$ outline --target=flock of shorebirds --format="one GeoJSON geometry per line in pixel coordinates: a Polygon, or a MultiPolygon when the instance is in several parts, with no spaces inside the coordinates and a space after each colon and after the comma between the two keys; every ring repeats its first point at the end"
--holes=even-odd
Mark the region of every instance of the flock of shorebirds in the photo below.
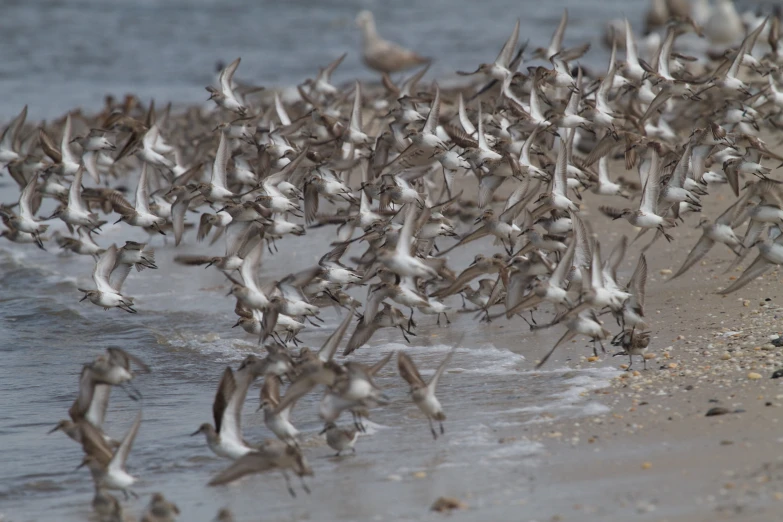
{"type": "MultiPolygon", "coordinates": [[[[238,325],[264,345],[264,356],[249,355],[237,369],[224,369],[213,404],[214,424],[204,423],[193,435],[203,434],[210,451],[233,462],[208,483],[216,487],[249,474],[279,470],[293,496],[288,471],[302,479],[312,475],[290,412],[305,394],[323,392],[318,410],[327,444],[339,454],[352,450],[371,410],[390,401],[372,378],[394,354],[369,365],[346,358],[384,328],[396,329],[407,340],[414,334],[416,312],[448,325],[454,297],[471,303],[478,321],[520,317],[533,328],[562,327],[566,331],[536,367],[543,365],[557,347],[579,335],[591,339],[595,357],[606,340],[630,357],[644,356],[651,338],[644,308],[647,267],[644,251],[660,239],[671,241],[688,214],[702,211],[714,186],[728,183],[735,197],[715,220],[700,219],[703,234],[672,278],[680,277],[720,242],[733,252],[732,270],[753,250],[757,257],[720,295],[734,292],[783,260],[783,191],[764,161],[783,161],[760,136],[774,134],[782,124],[780,17],[754,18],[726,48],[697,58],[676,50],[681,35],[704,34],[694,17],[670,11],[662,22],[660,44],[643,58],[627,20],[613,36],[607,70],[597,77],[578,65],[590,45],[562,48],[568,18],[565,12],[550,45],[532,53],[543,65],[523,67],[527,45],[519,46],[519,20],[496,58],[464,74],[477,81],[448,92],[422,80],[429,60],[379,37],[371,13],[359,14],[365,64],[382,74],[381,85],[334,86],[331,77],[345,56],[341,56],[298,87],[298,100],[285,103],[280,96],[233,80],[240,59],[223,68],[216,86],[206,87],[214,104],[208,111],[196,106],[178,115],[128,97],[91,117],[77,110],[43,126],[26,125],[26,107],[0,138],[0,162],[21,188],[19,202],[0,207],[6,240],[45,248],[48,243],[95,260],[92,289],[81,289],[83,301],[136,314],[134,299],[122,290],[129,272],[158,268],[150,241],[162,234],[176,246],[184,240],[226,242],[224,256],[176,256],[177,263],[222,271],[229,283],[238,325]],[[276,254],[280,241],[328,225],[337,225],[332,247],[313,268],[277,280],[262,276],[262,256],[276,254]],[[602,216],[590,224],[580,211],[585,190],[623,204],[599,206],[605,217],[626,220],[650,237],[628,282],[617,280],[629,243],[624,236],[603,259],[599,240],[602,216]],[[264,425],[277,437],[254,446],[244,439],[239,418],[250,386],[260,377],[264,425]],[[324,306],[344,309],[340,325],[317,351],[299,347],[298,334],[310,324],[317,325],[324,306]],[[152,236],[149,243],[100,244],[100,228],[110,220],[145,229],[152,236]],[[449,268],[445,254],[486,236],[494,239],[495,251],[479,253],[469,266],[449,268]],[[71,235],[47,234],[48,220],[63,221],[71,235]],[[534,311],[553,308],[554,319],[537,324],[534,311]],[[345,291],[358,286],[367,286],[363,305],[345,291]],[[421,65],[406,81],[396,82],[389,75],[421,65]],[[136,180],[133,202],[116,186],[136,180]],[[614,335],[598,317],[610,313],[619,330],[614,335]],[[39,210],[44,199],[52,200],[57,209],[43,217],[39,210]],[[366,244],[364,252],[343,262],[347,249],[366,244]],[[353,417],[352,425],[336,424],[345,411],[353,417]],[[339,361],[336,353],[355,322],[339,361]]],[[[145,364],[121,349],[111,348],[81,369],[78,394],[67,419],[55,427],[81,444],[97,490],[93,505],[102,520],[121,520],[121,504],[108,490],[130,493],[135,480],[124,467],[142,420],[140,411],[122,441],[114,441],[102,429],[112,386],[121,386],[133,399],[141,396],[132,384],[134,371],[149,371],[145,364]]],[[[437,440],[446,417],[435,392],[452,350],[427,383],[404,350],[396,354],[399,372],[437,440]]],[[[173,520],[178,509],[159,494],[153,498],[143,520],[173,520]]]]}

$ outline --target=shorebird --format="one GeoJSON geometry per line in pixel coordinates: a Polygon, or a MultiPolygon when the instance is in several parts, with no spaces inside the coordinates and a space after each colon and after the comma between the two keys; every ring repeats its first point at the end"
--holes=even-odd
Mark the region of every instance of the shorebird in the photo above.
{"type": "Polygon", "coordinates": [[[248,109],[238,96],[235,91],[233,84],[233,78],[242,58],[238,58],[229,64],[220,72],[219,79],[219,89],[209,86],[205,88],[210,94],[209,99],[214,101],[218,106],[230,111],[235,112],[243,117],[247,114],[248,109]]]}
{"type": "Polygon", "coordinates": [[[634,355],[642,356],[644,370],[647,370],[645,357],[650,341],[650,332],[641,332],[637,333],[634,329],[621,331],[613,340],[612,345],[623,347],[623,351],[615,354],[612,356],[629,355],[629,363],[625,371],[630,371],[632,366],[634,355]]]}
{"type": "Polygon", "coordinates": [[[208,423],[202,424],[191,436],[204,433],[209,447],[217,456],[234,460],[257,450],[244,441],[241,428],[241,412],[248,389],[252,383],[252,379],[243,374],[238,382],[231,368],[227,367],[223,372],[213,404],[214,426],[208,423]]]}
{"type": "Polygon", "coordinates": [[[641,254],[631,278],[627,284],[626,291],[632,295],[623,305],[622,314],[618,317],[622,322],[623,329],[632,328],[644,329],[648,327],[644,317],[644,305],[646,292],[647,274],[647,261],[645,255],[641,254]]]}
{"type": "MultiPolygon", "coordinates": [[[[585,303],[574,308],[565,314],[560,320],[568,329],[544,357],[536,364],[535,369],[539,369],[544,365],[554,352],[557,347],[579,335],[584,335],[590,337],[593,342],[593,352],[596,357],[598,353],[595,347],[595,341],[599,342],[610,337],[611,332],[606,329],[598,319],[590,304],[585,303]]],[[[603,352],[603,345],[601,344],[603,352]]]]}
{"type": "Polygon", "coordinates": [[[669,242],[674,238],[664,230],[675,225],[673,218],[659,215],[659,198],[661,190],[661,171],[662,167],[658,150],[659,146],[655,144],[651,147],[652,153],[652,159],[650,163],[649,171],[644,182],[644,190],[638,211],[628,208],[619,210],[606,206],[600,206],[601,211],[614,219],[625,218],[634,226],[644,229],[657,229],[669,242]]]}
{"type": "Polygon", "coordinates": [[[163,494],[159,493],[154,493],[151,498],[148,507],[142,517],[141,522],[174,522],[180,513],[178,506],[172,502],[167,500],[163,494]]]}
{"type": "Polygon", "coordinates": [[[326,434],[326,442],[329,447],[337,451],[335,455],[338,458],[342,452],[350,449],[355,455],[356,451],[354,446],[358,437],[358,430],[349,428],[340,428],[333,422],[328,422],[319,434],[326,434]]]}
{"type": "Polygon", "coordinates": [[[135,267],[139,273],[146,268],[154,269],[158,268],[155,262],[155,254],[154,249],[146,244],[133,241],[126,241],[125,245],[118,250],[117,258],[117,262],[135,267]]]}
{"type": "Polygon", "coordinates": [[[243,284],[241,284],[226,273],[226,275],[233,284],[229,293],[241,301],[244,306],[252,310],[265,310],[270,308],[271,304],[269,297],[273,287],[269,284],[264,285],[264,288],[260,288],[257,280],[263,246],[261,242],[256,242],[254,246],[249,250],[241,264],[240,271],[242,278],[243,284]]]}
{"type": "Polygon", "coordinates": [[[356,23],[362,33],[362,57],[365,64],[378,72],[390,74],[430,62],[430,59],[419,55],[394,43],[380,37],[376,29],[374,18],[370,11],[364,10],[357,14],[356,23]]]}
{"type": "Polygon", "coordinates": [[[429,382],[425,383],[412,359],[403,351],[398,351],[398,369],[401,377],[409,384],[411,396],[415,405],[426,415],[434,439],[438,439],[438,433],[433,426],[433,420],[438,421],[440,429],[440,434],[445,434],[443,422],[447,418],[440,403],[435,394],[438,383],[453,355],[455,349],[452,349],[438,367],[429,382]]]}
{"type": "Polygon", "coordinates": [[[513,30],[494,62],[490,64],[485,63],[480,65],[476,71],[469,73],[458,71],[458,74],[465,75],[484,74],[487,78],[501,83],[501,93],[521,106],[525,105],[509,90],[511,82],[516,70],[511,68],[513,57],[519,36],[520,22],[518,18],[513,30]]]}
{"type": "Polygon", "coordinates": [[[119,201],[115,200],[115,209],[121,216],[116,222],[123,221],[131,225],[146,228],[152,228],[161,234],[166,235],[161,228],[167,220],[151,213],[149,205],[149,199],[147,183],[147,165],[146,161],[142,161],[142,166],[135,198],[135,207],[129,207],[123,199],[119,201]]]}
{"type": "Polygon", "coordinates": [[[307,359],[297,367],[297,377],[275,408],[274,413],[279,414],[315,388],[320,385],[331,386],[336,382],[338,375],[343,372],[342,367],[332,360],[353,318],[353,312],[346,314],[339,326],[327,339],[314,357],[307,359]]]}
{"type": "Polygon", "coordinates": [[[79,226],[76,230],[78,238],[67,237],[54,233],[53,237],[62,250],[67,250],[79,255],[88,255],[96,257],[103,253],[105,250],[95,243],[89,230],[79,226]]]}
{"type": "Polygon", "coordinates": [[[296,496],[295,492],[290,483],[289,477],[286,470],[291,469],[301,480],[302,488],[309,494],[309,489],[304,481],[304,476],[313,476],[313,472],[301,451],[295,446],[288,445],[277,440],[272,439],[264,442],[257,451],[249,453],[238,459],[234,463],[214,477],[207,486],[218,486],[227,484],[247,475],[275,470],[279,470],[284,476],[288,490],[292,497],[296,496]]]}
{"type": "Polygon", "coordinates": [[[136,482],[136,478],[128,474],[125,468],[126,462],[139,429],[143,417],[139,410],[133,423],[116,451],[108,459],[105,452],[91,452],[87,443],[83,442],[86,453],[81,466],[87,466],[90,470],[97,486],[122,491],[127,498],[129,494],[135,495],[129,488],[136,482]]]}
{"type": "Polygon", "coordinates": [[[388,269],[402,277],[438,278],[439,276],[436,270],[417,257],[412,255],[413,243],[413,232],[414,222],[416,218],[416,207],[410,204],[405,215],[405,221],[401,231],[394,251],[390,251],[384,250],[378,254],[378,258],[388,269]]]}
{"type": "Polygon", "coordinates": [[[58,217],[70,227],[75,226],[83,226],[92,231],[99,229],[106,222],[99,219],[98,215],[89,211],[84,204],[82,197],[82,186],[81,188],[84,167],[78,169],[72,181],[69,189],[67,205],[59,207],[48,219],[58,217]]]}
{"type": "Polygon", "coordinates": [[[739,254],[743,247],[742,243],[733,231],[732,224],[736,218],[737,213],[742,208],[736,203],[727,208],[713,223],[709,219],[703,218],[699,221],[698,227],[702,229],[702,235],[681,266],[669,280],[672,280],[682,275],[690,268],[697,263],[709,252],[716,242],[724,244],[730,248],[734,254],[739,254]]]}
{"type": "Polygon", "coordinates": [[[103,487],[97,487],[92,502],[93,510],[101,522],[122,522],[125,520],[122,506],[118,499],[109,493],[103,487]]]}
{"type": "Polygon", "coordinates": [[[107,130],[92,128],[86,136],[73,138],[71,142],[77,142],[83,147],[82,164],[95,182],[99,184],[100,180],[99,162],[107,157],[100,154],[103,151],[115,151],[117,146],[106,137],[107,130]]]}
{"type": "Polygon", "coordinates": [[[392,306],[387,303],[383,302],[382,307],[375,315],[372,321],[366,320],[363,315],[359,321],[344,350],[343,355],[346,356],[366,344],[379,329],[386,328],[399,328],[406,341],[409,342],[408,335],[413,335],[409,328],[416,323],[411,323],[408,317],[403,314],[400,310],[392,306]]]}
{"type": "Polygon", "coordinates": [[[584,44],[574,48],[562,49],[562,44],[565,32],[568,22],[568,10],[564,9],[560,22],[553,35],[552,39],[548,48],[545,49],[541,48],[535,50],[534,57],[548,60],[555,56],[559,56],[564,61],[569,61],[576,60],[586,53],[590,47],[589,43],[584,44]]]}
{"type": "Polygon", "coordinates": [[[112,244],[97,260],[92,275],[93,280],[96,286],[95,290],[78,289],[85,294],[80,301],[88,300],[98,306],[102,307],[106,310],[116,307],[131,313],[137,313],[133,306],[133,298],[119,293],[132,265],[117,263],[118,253],[116,245],[112,244]]]}
{"type": "Polygon", "coordinates": [[[333,383],[329,385],[319,405],[319,417],[326,422],[335,422],[343,411],[350,410],[354,416],[354,422],[358,429],[364,431],[364,427],[358,419],[357,411],[362,411],[376,405],[385,405],[389,404],[389,399],[375,383],[372,377],[385,366],[393,354],[391,352],[371,366],[352,361],[346,362],[343,366],[341,371],[337,373],[333,383]]]}
{"type": "Polygon", "coordinates": [[[220,130],[220,140],[213,165],[212,175],[209,183],[199,183],[193,191],[194,192],[198,191],[206,199],[211,202],[223,202],[232,200],[236,195],[227,188],[227,171],[230,154],[226,132],[220,130]]]}
{"type": "Polygon", "coordinates": [[[290,421],[290,413],[296,402],[290,404],[283,410],[276,412],[277,407],[280,401],[279,379],[276,377],[270,377],[265,380],[261,390],[261,404],[259,409],[263,409],[264,417],[264,423],[268,429],[274,433],[280,440],[288,444],[298,445],[298,440],[299,432],[290,421]]]}
{"type": "Polygon", "coordinates": [[[768,238],[759,240],[753,245],[758,248],[759,254],[756,258],[740,276],[730,285],[724,289],[717,292],[720,295],[726,295],[740,289],[755,279],[759,277],[771,267],[777,265],[783,264],[783,235],[779,235],[776,239],[772,240],[768,238]]]}
{"type": "Polygon", "coordinates": [[[28,109],[26,104],[21,112],[13,119],[5,129],[0,137],[0,166],[5,167],[11,163],[21,161],[23,158],[20,153],[21,141],[20,130],[23,126],[27,117],[28,109]]]}
{"type": "Polygon", "coordinates": [[[348,54],[344,53],[324,68],[320,68],[317,76],[314,80],[310,79],[305,80],[304,85],[310,86],[310,93],[315,92],[325,96],[335,96],[340,92],[331,82],[331,77],[334,72],[340,65],[348,54]]]}
{"type": "Polygon", "coordinates": [[[9,227],[23,233],[30,234],[40,249],[44,249],[40,235],[48,229],[49,225],[42,224],[35,219],[33,208],[33,199],[36,193],[37,183],[37,175],[33,175],[20,195],[19,204],[20,211],[18,215],[12,213],[0,207],[0,213],[9,227]]]}

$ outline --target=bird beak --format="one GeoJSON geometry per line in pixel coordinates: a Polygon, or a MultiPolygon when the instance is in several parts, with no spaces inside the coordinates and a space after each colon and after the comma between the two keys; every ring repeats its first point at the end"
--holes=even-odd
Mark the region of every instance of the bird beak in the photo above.
{"type": "Polygon", "coordinates": [[[202,428],[200,428],[194,432],[190,434],[191,438],[193,436],[195,436],[202,432],[202,428]]]}
{"type": "Polygon", "coordinates": [[[60,428],[60,426],[58,425],[54,427],[54,428],[47,432],[47,434],[51,434],[59,430],[60,428]]]}
{"type": "Polygon", "coordinates": [[[241,319],[237,321],[232,327],[233,328],[234,328],[240,325],[241,323],[241,319]]]}
{"type": "Polygon", "coordinates": [[[85,294],[83,298],[82,299],[81,298],[79,302],[82,302],[87,299],[89,294],[85,294]]]}
{"type": "Polygon", "coordinates": [[[319,432],[319,435],[321,435],[325,434],[328,430],[327,426],[326,428],[325,426],[323,430],[319,432]]]}

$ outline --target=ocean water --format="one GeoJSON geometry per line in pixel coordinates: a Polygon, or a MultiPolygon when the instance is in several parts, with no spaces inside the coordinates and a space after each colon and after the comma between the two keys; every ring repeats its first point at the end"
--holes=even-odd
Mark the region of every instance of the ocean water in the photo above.
{"type": "MultiPolygon", "coordinates": [[[[178,504],[184,521],[210,521],[220,507],[231,506],[238,520],[425,520],[433,500],[442,495],[465,498],[475,510],[456,515],[460,520],[483,519],[488,513],[513,519],[519,498],[531,496],[543,447],[526,436],[532,425],[558,417],[605,413],[587,392],[605,385],[615,369],[572,370],[565,365],[566,357],[588,353],[582,341],[557,355],[545,372],[531,372],[533,363],[563,332],[558,328],[531,333],[524,323],[499,320],[486,326],[459,312],[460,298],[451,298],[451,327],[437,327],[433,317],[418,317],[418,334],[408,346],[397,331],[383,330],[354,355],[361,362],[374,362],[391,350],[407,350],[428,377],[462,333],[466,334],[438,390],[447,415],[445,436],[433,442],[426,422],[413,405],[392,361],[377,378],[393,403],[372,413],[370,434],[360,437],[356,455],[337,460],[318,434],[316,393],[297,404],[292,420],[305,434],[308,458],[315,471],[310,494],[291,499],[279,474],[258,475],[226,488],[206,488],[208,479],[227,464],[212,455],[202,438],[189,436],[201,423],[211,421],[211,405],[221,371],[257,350],[253,339],[231,326],[236,321],[226,279],[216,270],[174,265],[174,254],[221,252],[222,242],[209,249],[189,235],[177,250],[160,236],[153,238],[159,269],[130,274],[124,290],[136,299],[138,314],[102,310],[80,299],[79,287],[91,287],[92,259],[59,253],[52,242],[45,253],[34,246],[0,242],[0,440],[0,521],[84,521],[89,513],[93,487],[87,469],[76,470],[82,450],[61,433],[46,434],[66,413],[76,395],[79,369],[108,346],[121,346],[144,360],[154,370],[134,381],[144,400],[135,403],[114,389],[106,429],[115,438],[122,437],[140,406],[145,417],[128,463],[141,499],[124,503],[127,511],[140,513],[151,492],[161,491],[178,504]]],[[[471,1],[324,2],[96,0],[56,2],[4,1],[0,32],[5,57],[0,66],[0,119],[7,119],[29,103],[31,119],[51,119],[74,107],[99,108],[106,93],[132,93],[161,102],[198,103],[207,98],[203,87],[213,82],[215,63],[243,57],[237,80],[271,86],[293,86],[345,51],[350,53],[336,76],[338,82],[374,76],[360,64],[354,16],[362,8],[374,10],[381,34],[435,58],[432,75],[440,78],[494,58],[518,16],[522,19],[521,40],[530,40],[530,47],[546,46],[566,4],[571,15],[565,45],[592,40],[595,46],[584,63],[603,64],[605,57],[598,40],[607,18],[626,15],[638,25],[647,2],[471,1]]],[[[279,242],[280,253],[264,256],[262,278],[276,278],[313,265],[328,247],[328,228],[279,242]]],[[[243,418],[244,435],[250,442],[270,437],[257,410],[257,387],[249,392],[243,418]]],[[[301,334],[305,344],[318,348],[341,319],[334,311],[324,310],[325,324],[301,334]]],[[[97,240],[102,245],[149,237],[124,225],[107,226],[97,240]]],[[[478,252],[494,247],[480,240],[450,256],[450,266],[461,271],[478,252]]],[[[13,182],[5,175],[0,178],[0,202],[12,202],[19,196],[13,182]]],[[[543,501],[526,506],[527,517],[549,515],[546,492],[539,495],[543,501]]],[[[353,295],[364,300],[363,288],[353,295]]]]}
{"type": "MultiPolygon", "coordinates": [[[[207,489],[206,482],[228,463],[213,456],[202,438],[188,436],[203,422],[211,422],[211,406],[220,374],[226,365],[236,366],[247,354],[257,352],[254,339],[230,327],[235,321],[225,279],[216,269],[178,267],[171,259],[177,253],[204,250],[204,245],[188,244],[175,249],[155,237],[157,269],[131,273],[124,289],[137,300],[138,315],[102,310],[80,299],[79,287],[91,287],[92,259],[58,254],[53,244],[47,253],[31,247],[0,245],[0,388],[5,400],[0,403],[0,437],[3,443],[3,465],[0,470],[0,521],[85,520],[93,492],[89,471],[74,469],[81,461],[81,448],[61,433],[46,434],[66,413],[76,395],[79,369],[107,346],[122,346],[148,363],[153,371],[134,380],[144,399],[137,403],[114,389],[108,415],[107,432],[120,439],[140,406],[145,417],[128,463],[129,471],[140,479],[134,489],[142,498],[125,504],[130,511],[141,509],[149,492],[162,491],[180,505],[183,520],[210,520],[221,506],[230,505],[240,520],[257,520],[259,505],[264,507],[264,520],[425,520],[429,505],[440,495],[468,497],[476,508],[485,503],[495,506],[531,494],[527,474],[536,472],[542,447],[525,436],[531,425],[566,415],[601,414],[604,408],[585,393],[602,386],[617,372],[612,369],[569,370],[562,361],[588,352],[583,342],[567,349],[545,372],[531,372],[532,362],[561,335],[558,329],[532,333],[513,321],[479,326],[471,314],[451,313],[451,327],[436,327],[432,317],[418,317],[417,335],[408,346],[397,331],[383,330],[353,356],[357,361],[374,362],[393,350],[408,350],[427,379],[462,333],[466,334],[440,384],[439,395],[448,417],[445,435],[433,442],[426,421],[410,401],[406,385],[397,373],[394,360],[379,374],[378,383],[392,399],[390,406],[372,411],[369,434],[359,438],[356,455],[337,460],[318,434],[317,393],[307,397],[294,409],[292,421],[305,433],[306,452],[317,475],[309,481],[313,494],[290,498],[280,474],[256,476],[229,487],[207,489]],[[427,479],[414,478],[412,474],[424,471],[427,479]],[[494,485],[507,483],[503,493],[494,485]]],[[[314,264],[327,243],[315,235],[283,241],[286,251],[264,257],[262,277],[276,277],[314,264]]],[[[253,442],[269,436],[258,408],[258,388],[249,392],[243,418],[244,435],[253,442]]],[[[325,324],[301,334],[305,344],[318,348],[341,319],[329,309],[324,311],[325,324]]],[[[107,229],[97,241],[102,244],[144,237],[118,225],[107,229]]],[[[453,258],[456,268],[470,264],[467,254],[453,258]]],[[[459,297],[448,302],[459,309],[459,297]]]]}
{"type": "Polygon", "coordinates": [[[0,119],[7,119],[29,103],[31,118],[53,118],[76,106],[99,109],[105,94],[135,93],[143,99],[192,103],[208,99],[204,87],[214,81],[215,64],[242,57],[236,80],[270,87],[294,85],[315,74],[317,70],[345,52],[349,54],[334,77],[337,82],[376,78],[360,63],[359,33],[353,22],[359,9],[373,10],[380,34],[435,59],[431,75],[439,78],[452,75],[457,70],[474,70],[477,64],[494,59],[512,29],[516,17],[521,19],[520,41],[530,40],[529,50],[547,45],[565,7],[569,9],[569,23],[564,44],[568,46],[592,40],[594,49],[583,62],[605,68],[605,50],[601,48],[600,37],[607,19],[627,16],[639,31],[647,1],[593,0],[576,1],[490,0],[407,0],[387,1],[331,0],[142,0],[131,2],[120,0],[4,0],[0,20],[0,40],[4,58],[0,64],[0,119]]]}

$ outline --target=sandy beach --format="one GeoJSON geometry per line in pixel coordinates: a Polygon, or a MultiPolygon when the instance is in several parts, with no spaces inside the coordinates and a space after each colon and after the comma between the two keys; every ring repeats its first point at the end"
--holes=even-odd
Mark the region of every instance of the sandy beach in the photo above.
{"type": "MultiPolygon", "coordinates": [[[[722,274],[733,256],[727,249],[716,248],[701,264],[674,282],[664,283],[701,233],[686,224],[678,227],[678,242],[670,244],[660,239],[647,253],[650,270],[646,308],[654,329],[646,372],[637,358],[631,371],[618,373],[609,387],[592,391],[593,399],[610,408],[605,414],[551,422],[545,410],[524,435],[545,445],[547,455],[529,478],[536,486],[529,498],[521,499],[538,516],[529,520],[628,520],[693,522],[718,520],[771,521],[783,515],[783,465],[780,421],[783,404],[783,381],[770,378],[783,362],[783,349],[771,343],[780,333],[781,306],[780,273],[776,269],[735,294],[724,297],[708,293],[724,287],[732,274],[722,274]],[[713,408],[722,408],[725,414],[705,416],[713,408]]],[[[608,365],[620,369],[628,357],[601,357],[597,362],[588,362],[589,349],[578,341],[559,354],[559,362],[568,355],[574,368],[608,365]]],[[[724,190],[716,196],[728,198],[731,192],[724,190]]],[[[622,232],[636,234],[630,227],[624,226],[622,232]]],[[[737,275],[751,260],[738,269],[737,275]]]]}

